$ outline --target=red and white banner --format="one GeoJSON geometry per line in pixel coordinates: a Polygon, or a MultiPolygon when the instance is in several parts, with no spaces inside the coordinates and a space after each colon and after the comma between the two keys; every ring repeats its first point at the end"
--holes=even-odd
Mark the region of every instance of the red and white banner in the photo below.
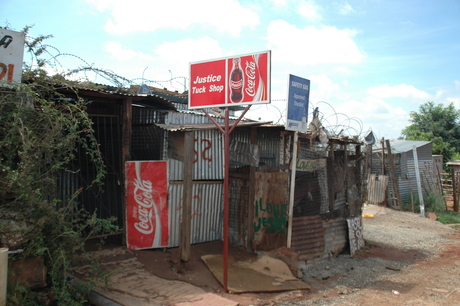
{"type": "Polygon", "coordinates": [[[191,63],[190,68],[189,109],[221,106],[246,105],[260,103],[270,103],[270,65],[271,55],[270,51],[260,53],[241,55],[210,61],[191,63]]]}
{"type": "Polygon", "coordinates": [[[126,170],[126,201],[127,245],[129,249],[139,249],[165,247],[169,245],[169,214],[167,197],[168,193],[168,186],[167,161],[130,161],[125,164],[126,170]]]}

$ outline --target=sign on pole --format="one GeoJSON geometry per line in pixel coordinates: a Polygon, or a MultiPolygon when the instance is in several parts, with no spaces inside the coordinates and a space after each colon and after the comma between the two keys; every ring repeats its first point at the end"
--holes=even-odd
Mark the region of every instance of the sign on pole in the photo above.
{"type": "Polygon", "coordinates": [[[271,51],[267,51],[259,53],[239,55],[215,60],[190,63],[189,109],[212,107],[222,107],[236,105],[247,105],[259,103],[270,103],[270,69],[271,51]]]}
{"type": "Polygon", "coordinates": [[[287,111],[286,130],[296,131],[301,132],[306,132],[308,128],[307,122],[308,116],[309,97],[310,85],[310,80],[305,79],[297,76],[289,75],[288,92],[287,107],[287,111]]]}
{"type": "Polygon", "coordinates": [[[24,49],[25,37],[25,33],[17,32],[0,28],[0,82],[15,83],[20,83],[22,75],[22,66],[24,49]]]}
{"type": "Polygon", "coordinates": [[[126,168],[126,201],[127,245],[129,249],[139,249],[165,247],[169,246],[169,213],[167,197],[168,193],[168,188],[167,161],[128,161],[125,166],[126,168]]]}

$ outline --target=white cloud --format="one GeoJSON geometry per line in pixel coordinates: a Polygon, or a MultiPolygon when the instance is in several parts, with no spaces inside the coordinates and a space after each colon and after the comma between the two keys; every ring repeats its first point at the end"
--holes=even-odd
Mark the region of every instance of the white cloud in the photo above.
{"type": "Polygon", "coordinates": [[[273,59],[282,62],[291,62],[297,65],[309,65],[331,63],[336,64],[357,63],[361,61],[363,57],[352,38],[356,33],[356,31],[347,29],[340,30],[335,27],[329,27],[325,26],[318,28],[311,26],[301,29],[283,20],[277,20],[270,23],[267,30],[267,36],[268,46],[273,52],[273,59]]]}
{"type": "Polygon", "coordinates": [[[444,100],[446,100],[444,104],[446,105],[444,106],[450,105],[450,103],[453,103],[455,107],[455,108],[459,109],[460,107],[460,97],[448,97],[444,100]]]}
{"type": "Polygon", "coordinates": [[[224,56],[218,41],[214,40],[209,37],[204,37],[199,39],[186,39],[174,42],[165,42],[159,45],[154,49],[154,53],[163,61],[174,63],[183,60],[187,61],[186,67],[188,67],[190,62],[216,58],[224,56]]]}
{"type": "Polygon", "coordinates": [[[422,100],[426,100],[431,99],[431,95],[426,92],[417,89],[411,85],[402,84],[394,86],[385,85],[377,86],[378,87],[372,87],[367,90],[368,94],[372,95],[372,96],[384,99],[385,98],[397,97],[408,98],[413,98],[422,100]]]}
{"type": "Polygon", "coordinates": [[[301,1],[299,4],[298,9],[298,13],[303,16],[307,18],[308,20],[313,21],[319,20],[323,17],[319,14],[320,6],[316,5],[314,1],[301,1]]]}
{"type": "Polygon", "coordinates": [[[347,2],[346,2],[343,4],[339,5],[339,13],[342,15],[347,15],[351,13],[355,13],[355,11],[351,5],[347,2]]]}
{"type": "Polygon", "coordinates": [[[329,117],[328,121],[339,126],[334,129],[339,130],[343,128],[345,131],[348,124],[352,127],[348,132],[357,131],[363,133],[371,129],[372,129],[378,138],[383,137],[389,139],[395,139],[400,136],[401,130],[408,125],[408,113],[400,107],[394,107],[383,100],[373,97],[366,97],[361,100],[363,101],[351,100],[344,103],[334,105],[336,113],[344,114],[351,119],[349,120],[339,117],[336,121],[334,116],[329,117]],[[359,120],[362,125],[361,127],[358,122],[359,120]]]}
{"type": "Polygon", "coordinates": [[[321,75],[315,76],[309,76],[311,83],[310,97],[310,101],[328,101],[334,92],[338,92],[340,88],[339,85],[333,83],[327,76],[321,75]]]}
{"type": "Polygon", "coordinates": [[[460,89],[460,81],[455,80],[454,82],[456,89],[460,89]]]}
{"type": "Polygon", "coordinates": [[[220,32],[228,33],[234,36],[238,36],[244,27],[253,27],[259,24],[259,17],[254,11],[242,6],[237,0],[221,0],[217,2],[212,0],[197,0],[193,1],[185,0],[152,1],[134,0],[129,1],[119,0],[87,0],[95,6],[100,12],[109,11],[111,17],[107,22],[105,26],[105,30],[113,34],[124,34],[136,32],[151,32],[161,29],[175,29],[182,30],[194,25],[200,25],[212,27],[220,32]]]}
{"type": "Polygon", "coordinates": [[[115,58],[119,60],[127,60],[135,58],[147,60],[153,60],[153,56],[139,52],[134,51],[123,47],[120,42],[115,41],[111,41],[111,42],[106,43],[105,48],[107,52],[111,54],[113,58],[115,58]]]}

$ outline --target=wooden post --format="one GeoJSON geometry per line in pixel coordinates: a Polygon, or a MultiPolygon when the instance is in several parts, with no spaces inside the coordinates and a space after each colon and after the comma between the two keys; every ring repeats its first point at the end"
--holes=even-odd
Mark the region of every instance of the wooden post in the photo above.
{"type": "Polygon", "coordinates": [[[335,199],[334,181],[333,178],[336,174],[333,169],[335,162],[334,164],[335,158],[334,149],[334,145],[331,141],[329,142],[330,146],[330,150],[329,155],[327,159],[327,178],[329,205],[329,211],[332,212],[334,211],[335,199]]]}
{"type": "Polygon", "coordinates": [[[386,142],[388,153],[388,159],[390,168],[390,172],[393,184],[393,187],[395,195],[397,202],[397,206],[399,210],[402,210],[402,203],[399,188],[398,180],[396,176],[395,166],[393,156],[391,150],[390,140],[386,140],[386,142]]]}
{"type": "Polygon", "coordinates": [[[366,174],[368,178],[372,173],[373,156],[373,145],[367,145],[367,152],[368,158],[366,158],[367,162],[366,166],[367,168],[367,170],[366,174]]]}
{"type": "Polygon", "coordinates": [[[360,197],[362,200],[363,190],[362,170],[361,164],[362,166],[362,161],[361,161],[363,157],[361,151],[361,145],[357,145],[355,146],[356,162],[356,167],[358,170],[357,174],[356,172],[357,178],[356,178],[358,183],[359,184],[357,184],[360,197]]]}
{"type": "Polygon", "coordinates": [[[385,145],[384,138],[381,139],[382,149],[382,173],[380,174],[385,175],[385,145]]]}
{"type": "Polygon", "coordinates": [[[123,219],[121,224],[124,224],[123,231],[122,240],[122,244],[126,246],[126,230],[127,226],[126,213],[126,196],[125,192],[126,173],[125,163],[131,159],[131,149],[132,127],[132,98],[125,98],[122,103],[122,155],[121,159],[122,165],[123,190],[122,209],[123,213],[122,214],[123,219]]]}
{"type": "Polygon", "coordinates": [[[291,169],[290,190],[290,194],[288,214],[288,224],[287,243],[287,247],[291,249],[292,233],[293,211],[294,202],[296,173],[297,154],[298,142],[298,133],[296,130],[294,133],[293,152],[291,164],[291,169]]]}
{"type": "Polygon", "coordinates": [[[453,165],[451,166],[452,170],[451,169],[452,177],[452,189],[453,203],[454,201],[453,207],[453,211],[458,212],[459,210],[458,196],[457,189],[456,170],[455,172],[456,166],[453,165]]]}
{"type": "MultiPolygon", "coordinates": [[[[255,202],[255,177],[256,167],[250,166],[249,180],[248,189],[249,187],[248,202],[248,226],[247,239],[246,246],[249,251],[253,251],[254,230],[254,226],[255,202]]],[[[257,128],[252,126],[251,131],[251,142],[253,145],[257,144],[257,128]]]]}
{"type": "Polygon", "coordinates": [[[184,139],[184,168],[183,191],[183,202],[182,209],[181,213],[182,219],[180,223],[180,257],[181,261],[185,262],[189,261],[190,257],[191,233],[191,217],[192,195],[193,169],[193,163],[194,155],[193,151],[194,145],[194,131],[186,131],[184,139]]]}

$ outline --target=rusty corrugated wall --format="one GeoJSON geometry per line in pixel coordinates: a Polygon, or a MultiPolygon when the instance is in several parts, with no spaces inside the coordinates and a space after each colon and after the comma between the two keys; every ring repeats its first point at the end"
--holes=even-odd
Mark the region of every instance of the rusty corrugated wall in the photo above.
{"type": "Polygon", "coordinates": [[[322,219],[319,215],[314,216],[309,216],[293,218],[292,235],[291,249],[299,254],[299,260],[309,260],[321,257],[324,253],[325,247],[325,232],[322,219]]]}

